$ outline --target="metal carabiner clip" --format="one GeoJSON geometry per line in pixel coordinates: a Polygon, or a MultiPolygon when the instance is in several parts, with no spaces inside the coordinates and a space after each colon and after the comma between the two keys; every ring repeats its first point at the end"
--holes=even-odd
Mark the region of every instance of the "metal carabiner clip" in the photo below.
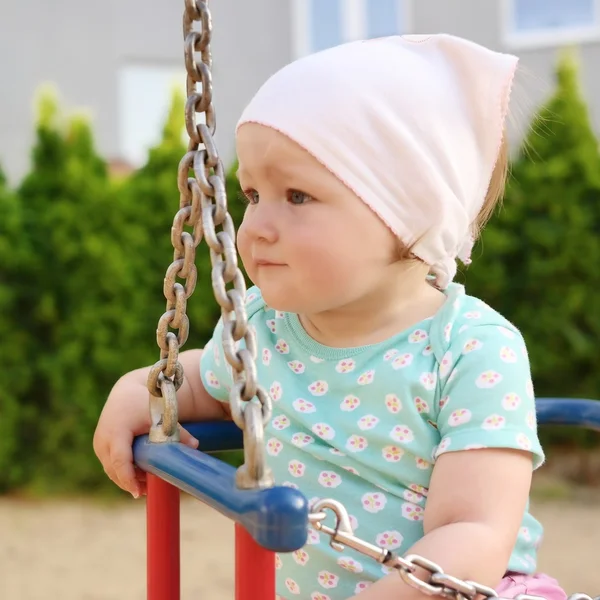
{"type": "Polygon", "coordinates": [[[345,507],[340,502],[333,499],[323,499],[315,502],[311,508],[311,513],[313,513],[313,517],[311,521],[312,526],[318,531],[322,532],[331,537],[330,546],[340,552],[344,550],[345,546],[337,541],[339,534],[349,537],[354,537],[349,515],[345,507]],[[336,519],[334,529],[322,523],[326,516],[324,509],[329,509],[334,513],[336,519]]]}

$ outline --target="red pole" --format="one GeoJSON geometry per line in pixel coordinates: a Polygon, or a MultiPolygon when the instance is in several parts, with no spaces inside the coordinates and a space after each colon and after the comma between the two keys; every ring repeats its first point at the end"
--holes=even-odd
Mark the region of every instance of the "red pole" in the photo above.
{"type": "Polygon", "coordinates": [[[147,600],[180,600],[180,493],[179,489],[148,472],[147,477],[147,600]]]}
{"type": "Polygon", "coordinates": [[[259,546],[242,526],[236,523],[235,528],[235,600],[275,600],[275,553],[259,546]]]}

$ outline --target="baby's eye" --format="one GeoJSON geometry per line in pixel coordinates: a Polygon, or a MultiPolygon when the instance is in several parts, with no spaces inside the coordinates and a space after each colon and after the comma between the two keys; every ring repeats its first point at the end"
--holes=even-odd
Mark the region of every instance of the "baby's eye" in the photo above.
{"type": "Polygon", "coordinates": [[[247,190],[243,190],[243,199],[249,204],[258,204],[259,200],[259,195],[257,191],[253,189],[245,189],[247,190]]]}
{"type": "Polygon", "coordinates": [[[291,204],[300,205],[304,203],[312,198],[307,194],[298,190],[287,190],[287,199],[291,204]]]}

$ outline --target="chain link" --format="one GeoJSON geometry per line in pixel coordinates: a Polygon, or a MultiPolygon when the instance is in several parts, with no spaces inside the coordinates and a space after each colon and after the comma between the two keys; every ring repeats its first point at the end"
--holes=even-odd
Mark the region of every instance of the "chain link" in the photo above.
{"type": "Polygon", "coordinates": [[[160,349],[160,359],[151,370],[147,383],[151,396],[152,427],[149,440],[157,442],[178,440],[176,392],[183,382],[183,371],[178,359],[180,349],[187,340],[189,327],[185,304],[196,286],[195,250],[203,237],[209,247],[212,267],[211,277],[214,296],[221,308],[223,325],[223,345],[225,357],[232,369],[234,383],[230,396],[232,418],[244,432],[246,465],[238,471],[237,485],[244,488],[265,487],[273,485],[271,473],[266,465],[263,445],[264,427],[271,417],[272,402],[268,394],[257,382],[255,333],[248,323],[245,305],[246,288],[244,278],[238,266],[234,224],[228,212],[224,170],[214,139],[216,120],[212,97],[211,52],[212,22],[208,3],[200,0],[186,0],[183,21],[184,55],[187,74],[186,85],[185,124],[189,140],[187,151],[179,164],[177,180],[180,194],[180,207],[174,219],[171,234],[174,258],[166,273],[163,292],[167,301],[166,311],[158,321],[157,342],[160,349]],[[177,278],[184,280],[184,284],[177,282],[177,278]],[[184,231],[185,226],[193,231],[184,231]],[[242,340],[245,347],[239,348],[242,340]]]}
{"type": "MultiPolygon", "coordinates": [[[[413,554],[401,557],[384,548],[382,548],[354,536],[347,510],[340,502],[330,499],[317,500],[312,506],[309,516],[309,524],[316,530],[331,537],[330,545],[340,553],[347,546],[389,568],[397,570],[403,581],[426,595],[443,597],[448,600],[473,600],[480,596],[487,600],[491,598],[503,600],[494,589],[469,580],[465,581],[445,573],[439,565],[423,557],[413,554]],[[332,511],[335,517],[334,528],[323,523],[327,517],[326,509],[332,511]],[[428,573],[427,579],[420,578],[415,573],[420,568],[428,573]]],[[[545,600],[543,597],[525,594],[521,594],[513,600],[545,600]]],[[[590,596],[578,593],[570,596],[568,600],[593,600],[590,596]]]]}

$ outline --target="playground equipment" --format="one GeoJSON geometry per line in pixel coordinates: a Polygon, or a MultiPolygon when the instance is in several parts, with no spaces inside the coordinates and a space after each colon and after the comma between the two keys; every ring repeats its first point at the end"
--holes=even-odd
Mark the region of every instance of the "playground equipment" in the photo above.
{"type": "MultiPolygon", "coordinates": [[[[180,599],[179,546],[179,498],[181,489],[235,521],[236,539],[236,600],[275,600],[275,552],[292,552],[305,546],[309,526],[331,537],[331,546],[341,551],[346,545],[397,571],[404,581],[426,593],[454,600],[497,597],[495,590],[470,581],[462,581],[445,573],[437,564],[417,555],[401,557],[354,536],[347,511],[339,501],[324,498],[309,508],[307,499],[296,489],[275,486],[265,459],[264,427],[271,417],[271,399],[257,381],[255,364],[256,342],[245,312],[245,282],[237,263],[234,225],[227,211],[223,166],[213,139],[216,124],[212,96],[210,41],[213,27],[207,1],[186,0],[183,22],[187,91],[185,121],[190,143],[177,171],[180,203],[170,234],[175,256],[166,273],[163,291],[167,301],[166,311],[160,318],[156,334],[160,355],[148,378],[152,424],[149,434],[134,441],[135,463],[147,472],[147,600],[176,600],[180,599]],[[201,443],[197,451],[179,443],[178,417],[176,393],[184,378],[178,355],[187,338],[189,327],[185,304],[196,286],[195,250],[203,236],[211,251],[213,293],[222,310],[224,353],[235,377],[230,399],[233,422],[185,424],[201,443]],[[244,463],[238,470],[205,453],[244,448],[244,463]],[[412,575],[416,565],[431,573],[427,582],[412,575]],[[327,525],[328,513],[333,513],[333,522],[327,525]],[[241,340],[245,341],[245,348],[238,348],[241,340]]],[[[538,403],[539,422],[580,425],[600,430],[600,403],[589,400],[541,399],[538,403]]],[[[584,594],[576,594],[569,600],[592,600],[584,594]]],[[[525,595],[520,600],[543,600],[525,595]]]]}

